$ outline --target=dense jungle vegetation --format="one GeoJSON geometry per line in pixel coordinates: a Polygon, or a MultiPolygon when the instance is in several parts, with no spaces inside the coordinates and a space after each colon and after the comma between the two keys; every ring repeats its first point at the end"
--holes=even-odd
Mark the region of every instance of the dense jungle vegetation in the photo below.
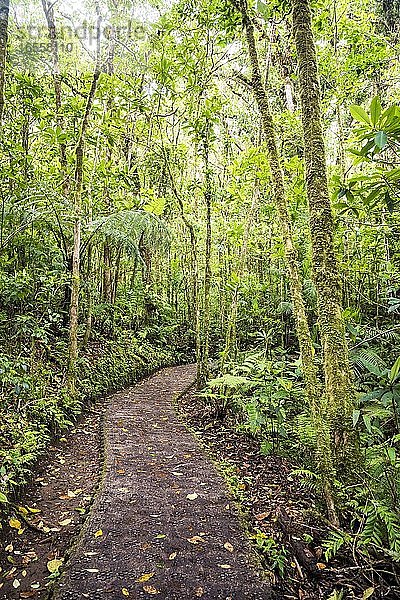
{"type": "Polygon", "coordinates": [[[234,421],[236,427],[257,439],[265,456],[280,454],[292,460],[296,476],[312,487],[332,531],[323,549],[327,561],[343,548],[352,548],[353,555],[396,564],[400,559],[400,275],[399,208],[400,186],[400,5],[398,0],[220,0],[183,0],[137,4],[127,0],[40,1],[0,0],[0,460],[0,502],[5,510],[53,435],[71,425],[90,398],[127,384],[161,366],[196,361],[198,385],[205,410],[216,419],[234,421]]]}

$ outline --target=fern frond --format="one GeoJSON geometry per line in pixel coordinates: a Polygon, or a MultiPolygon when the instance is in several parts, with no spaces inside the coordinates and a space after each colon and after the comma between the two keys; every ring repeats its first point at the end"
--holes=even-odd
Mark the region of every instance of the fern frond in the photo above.
{"type": "Polygon", "coordinates": [[[366,369],[370,372],[378,376],[388,367],[384,361],[373,349],[369,348],[361,348],[354,352],[350,352],[350,359],[355,369],[360,374],[366,369]]]}

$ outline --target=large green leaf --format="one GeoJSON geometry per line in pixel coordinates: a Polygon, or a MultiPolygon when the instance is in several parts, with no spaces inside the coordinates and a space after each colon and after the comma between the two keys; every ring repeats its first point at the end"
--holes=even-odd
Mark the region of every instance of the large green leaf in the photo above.
{"type": "Polygon", "coordinates": [[[373,99],[370,106],[370,111],[372,124],[375,126],[377,123],[381,114],[382,110],[382,106],[380,101],[379,96],[377,96],[373,98],[373,99]]]}
{"type": "Polygon", "coordinates": [[[379,149],[383,149],[386,145],[388,140],[387,135],[386,133],[382,131],[378,131],[375,136],[374,140],[375,144],[379,149]]]}
{"type": "Polygon", "coordinates": [[[357,105],[351,105],[350,108],[350,112],[353,118],[359,122],[364,123],[371,125],[371,121],[370,118],[366,112],[361,106],[357,105]]]}
{"type": "Polygon", "coordinates": [[[400,368],[400,356],[399,356],[393,365],[390,371],[389,378],[390,382],[392,383],[395,381],[399,374],[400,368]]]}

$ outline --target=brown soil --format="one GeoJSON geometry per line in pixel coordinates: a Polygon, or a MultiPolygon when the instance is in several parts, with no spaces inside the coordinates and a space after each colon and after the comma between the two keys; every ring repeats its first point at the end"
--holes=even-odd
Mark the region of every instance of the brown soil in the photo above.
{"type": "Polygon", "coordinates": [[[24,516],[35,526],[21,522],[23,534],[12,528],[5,532],[3,547],[10,558],[3,561],[3,586],[0,598],[10,600],[25,598],[43,599],[50,596],[55,600],[146,598],[152,595],[169,600],[202,597],[206,599],[259,600],[271,598],[270,584],[261,579],[256,560],[243,529],[235,506],[224,481],[210,461],[205,456],[196,440],[179,421],[174,411],[172,400],[194,380],[194,366],[167,369],[129,389],[111,396],[105,402],[104,430],[105,450],[104,460],[100,460],[100,417],[95,415],[86,418],[67,439],[55,445],[21,504],[42,511],[24,516]],[[52,559],[64,559],[56,587],[50,586],[48,564],[52,559]],[[100,483],[89,517],[82,528],[85,516],[74,509],[88,507],[100,478],[100,483]],[[72,551],[67,549],[75,539],[72,551]]]}

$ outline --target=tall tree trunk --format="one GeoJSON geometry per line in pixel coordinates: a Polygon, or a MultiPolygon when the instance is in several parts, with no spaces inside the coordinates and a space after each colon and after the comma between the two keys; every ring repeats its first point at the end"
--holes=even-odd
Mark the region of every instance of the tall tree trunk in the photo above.
{"type": "MultiPolygon", "coordinates": [[[[47,0],[42,0],[42,4],[47,24],[50,44],[53,72],[53,83],[55,99],[56,117],[57,124],[62,130],[64,126],[64,120],[62,114],[62,98],[61,77],[59,63],[59,49],[56,23],[54,13],[54,2],[47,0]]],[[[72,256],[72,249],[66,235],[65,237],[63,234],[60,222],[60,231],[63,238],[67,272],[71,276],[64,285],[63,318],[63,324],[67,327],[69,316],[69,310],[71,298],[72,265],[73,261],[72,256]]],[[[68,173],[68,168],[66,144],[63,142],[59,142],[60,160],[60,175],[63,179],[62,190],[68,203],[70,189],[70,183],[68,173]]]]}
{"type": "Polygon", "coordinates": [[[334,447],[340,466],[344,468],[349,457],[354,454],[355,436],[352,419],[355,397],[342,313],[341,282],[335,253],[333,236],[334,226],[328,188],[324,142],[321,123],[320,92],[315,45],[312,30],[312,20],[309,0],[293,0],[293,26],[299,69],[299,78],[304,140],[304,153],[307,191],[309,207],[314,279],[318,297],[318,310],[319,328],[323,352],[323,361],[327,399],[332,422],[334,447]]]}
{"type": "Polygon", "coordinates": [[[200,322],[200,326],[198,330],[200,337],[197,344],[199,348],[199,354],[197,364],[197,385],[199,389],[205,386],[209,373],[209,365],[208,367],[209,353],[210,317],[210,301],[211,279],[212,275],[211,270],[211,246],[212,238],[211,215],[212,187],[211,172],[209,162],[209,130],[210,124],[207,122],[204,144],[204,196],[206,207],[206,229],[205,252],[205,260],[203,284],[202,307],[200,322]]]}
{"type": "Polygon", "coordinates": [[[162,147],[165,163],[169,176],[169,180],[174,196],[177,200],[182,220],[189,234],[190,244],[190,266],[191,292],[190,301],[192,305],[188,311],[191,318],[190,320],[195,333],[196,353],[196,362],[199,363],[200,357],[201,336],[200,329],[200,312],[199,275],[198,252],[198,243],[195,229],[193,225],[186,215],[183,200],[178,191],[176,186],[168,157],[166,153],[163,141],[161,136],[162,143],[162,147]]]}
{"type": "Polygon", "coordinates": [[[96,63],[82,121],[77,145],[75,153],[75,179],[73,204],[74,214],[74,230],[73,245],[72,268],[72,278],[70,312],[69,337],[68,382],[69,387],[72,394],[75,394],[76,364],[78,356],[78,335],[79,313],[80,273],[80,251],[81,229],[81,203],[83,176],[84,143],[90,114],[100,75],[100,15],[98,6],[96,6],[98,18],[97,27],[97,40],[96,63]]]}
{"type": "Polygon", "coordinates": [[[109,241],[106,241],[103,246],[103,277],[102,288],[103,302],[111,304],[112,300],[112,250],[110,246],[109,241]]]}
{"type": "Polygon", "coordinates": [[[280,228],[284,242],[285,256],[289,277],[290,289],[297,336],[299,344],[307,397],[316,432],[317,444],[317,459],[323,481],[324,493],[330,520],[334,523],[338,524],[338,518],[336,512],[330,483],[334,473],[329,441],[329,430],[324,420],[324,416],[326,412],[326,399],[321,385],[318,378],[318,372],[314,357],[315,352],[309,327],[302,289],[302,284],[298,264],[298,255],[293,240],[284,182],[284,178],[277,146],[274,126],[268,103],[267,95],[262,79],[255,39],[253,23],[248,13],[246,0],[231,0],[242,15],[251,67],[251,79],[246,81],[252,88],[262,120],[265,142],[271,174],[272,193],[278,216],[280,228]]]}
{"type": "Polygon", "coordinates": [[[225,347],[221,357],[221,370],[225,373],[230,363],[236,359],[238,350],[237,337],[237,322],[238,310],[239,292],[242,279],[245,270],[248,251],[248,244],[250,232],[254,217],[258,206],[259,196],[259,187],[257,181],[253,193],[252,202],[245,225],[242,243],[239,256],[237,277],[238,281],[235,284],[231,297],[231,301],[229,314],[227,320],[225,338],[225,347]]]}
{"type": "Polygon", "coordinates": [[[2,123],[4,108],[4,98],[5,78],[5,74],[7,53],[8,31],[9,5],[9,0],[0,0],[0,127],[2,123]]]}
{"type": "Polygon", "coordinates": [[[92,287],[93,283],[92,270],[92,246],[89,242],[87,249],[87,304],[86,308],[87,312],[86,317],[85,331],[82,344],[82,348],[85,349],[89,342],[91,334],[92,328],[93,316],[92,318],[93,302],[93,292],[92,287]]]}

